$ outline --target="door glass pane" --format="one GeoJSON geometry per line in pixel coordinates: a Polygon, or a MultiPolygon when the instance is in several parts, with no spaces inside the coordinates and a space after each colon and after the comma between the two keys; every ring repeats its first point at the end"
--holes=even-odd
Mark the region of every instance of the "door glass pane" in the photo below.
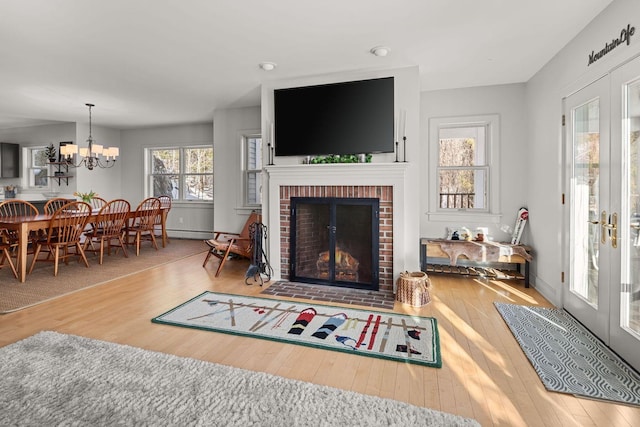
{"type": "Polygon", "coordinates": [[[599,122],[599,100],[595,99],[572,110],[573,145],[572,214],[571,248],[572,254],[571,291],[592,305],[597,307],[598,299],[598,265],[600,226],[597,222],[599,218],[599,145],[600,141],[599,122]]]}
{"type": "Polygon", "coordinates": [[[329,267],[330,251],[331,212],[329,203],[301,203],[296,203],[295,216],[296,231],[293,237],[295,241],[295,278],[308,278],[326,280],[331,280],[331,272],[329,267]]]}
{"type": "Polygon", "coordinates": [[[624,201],[623,206],[624,212],[621,222],[622,252],[622,272],[623,294],[621,299],[622,327],[629,328],[640,334],[640,198],[639,194],[640,188],[640,175],[639,171],[640,161],[638,148],[640,131],[640,81],[627,86],[626,100],[627,98],[625,127],[623,137],[623,144],[626,144],[626,162],[629,166],[627,173],[627,178],[623,184],[624,201]],[[628,226],[624,223],[628,217],[628,226]]]}
{"type": "Polygon", "coordinates": [[[371,206],[365,205],[337,205],[336,210],[336,236],[335,269],[336,280],[341,281],[360,283],[370,283],[372,279],[372,267],[371,263],[373,246],[372,239],[372,213],[371,206]]]}

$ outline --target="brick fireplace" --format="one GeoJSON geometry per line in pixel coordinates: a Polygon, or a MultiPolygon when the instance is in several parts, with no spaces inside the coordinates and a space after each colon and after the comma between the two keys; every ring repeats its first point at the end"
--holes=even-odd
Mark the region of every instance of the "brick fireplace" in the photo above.
{"type": "Polygon", "coordinates": [[[267,202],[263,214],[263,220],[268,228],[268,255],[274,271],[273,279],[289,279],[290,245],[290,207],[291,197],[376,198],[380,200],[379,236],[379,292],[393,294],[394,284],[401,271],[405,271],[407,256],[413,248],[407,249],[406,224],[412,224],[407,219],[405,207],[406,199],[405,192],[408,163],[365,163],[361,164],[282,165],[266,166],[265,198],[267,202]]]}
{"type": "Polygon", "coordinates": [[[280,208],[280,269],[282,279],[289,279],[292,241],[291,210],[291,198],[301,197],[322,199],[326,198],[347,199],[377,199],[379,203],[378,232],[378,274],[377,289],[382,292],[393,292],[393,186],[343,186],[327,185],[311,186],[311,185],[280,186],[279,204],[280,208]]]}

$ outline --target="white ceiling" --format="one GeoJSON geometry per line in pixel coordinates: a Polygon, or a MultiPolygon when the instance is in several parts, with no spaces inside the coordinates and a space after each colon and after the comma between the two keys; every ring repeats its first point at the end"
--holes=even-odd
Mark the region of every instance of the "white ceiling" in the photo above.
{"type": "Polygon", "coordinates": [[[54,0],[1,0],[0,5],[0,129],[50,121],[88,121],[87,102],[94,103],[93,123],[123,129],[158,125],[212,121],[214,109],[259,105],[260,86],[263,81],[337,72],[419,66],[422,90],[526,82],[613,0],[335,0],[54,0]],[[374,57],[368,51],[379,44],[392,48],[388,57],[374,57]],[[273,61],[279,66],[268,74],[257,67],[261,61],[273,61]]]}

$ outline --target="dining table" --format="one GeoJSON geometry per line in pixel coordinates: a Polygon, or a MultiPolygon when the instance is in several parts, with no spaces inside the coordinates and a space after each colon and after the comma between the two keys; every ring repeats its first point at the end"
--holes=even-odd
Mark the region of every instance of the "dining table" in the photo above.
{"type": "MultiPolygon", "coordinates": [[[[28,246],[30,242],[29,235],[33,232],[41,230],[45,230],[49,228],[53,214],[36,214],[38,215],[20,216],[0,216],[0,229],[14,230],[18,232],[18,243],[17,266],[18,280],[23,283],[26,281],[27,271],[27,264],[28,246]]],[[[166,220],[169,209],[163,207],[161,210],[161,232],[162,246],[165,247],[167,242],[166,224],[166,220]]],[[[99,209],[95,209],[89,213],[89,223],[93,220],[97,220],[99,213],[99,209]]],[[[137,214],[137,210],[131,210],[129,214],[129,219],[135,218],[137,214]]]]}

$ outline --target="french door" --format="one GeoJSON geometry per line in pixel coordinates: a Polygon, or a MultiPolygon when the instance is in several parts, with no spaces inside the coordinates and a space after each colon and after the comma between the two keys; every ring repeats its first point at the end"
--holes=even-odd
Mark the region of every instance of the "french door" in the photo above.
{"type": "Polygon", "coordinates": [[[612,272],[612,292],[610,346],[621,356],[636,368],[640,370],[640,169],[639,147],[640,143],[640,57],[611,73],[611,112],[612,116],[611,139],[617,143],[612,144],[613,173],[612,186],[612,203],[619,214],[617,229],[618,235],[618,250],[613,253],[612,262],[616,267],[612,272]]]}
{"type": "Polygon", "coordinates": [[[569,235],[568,239],[569,267],[569,280],[563,295],[565,308],[636,369],[640,369],[640,152],[640,58],[618,68],[609,75],[593,83],[565,100],[567,155],[570,160],[568,176],[569,200],[569,235]]]}
{"type": "Polygon", "coordinates": [[[567,134],[569,169],[569,234],[568,243],[569,263],[568,286],[564,286],[564,308],[573,315],[595,334],[607,344],[609,339],[609,312],[611,255],[612,249],[609,237],[609,219],[611,215],[609,196],[610,192],[609,131],[609,107],[608,78],[603,78],[565,99],[565,127],[567,134]]]}

